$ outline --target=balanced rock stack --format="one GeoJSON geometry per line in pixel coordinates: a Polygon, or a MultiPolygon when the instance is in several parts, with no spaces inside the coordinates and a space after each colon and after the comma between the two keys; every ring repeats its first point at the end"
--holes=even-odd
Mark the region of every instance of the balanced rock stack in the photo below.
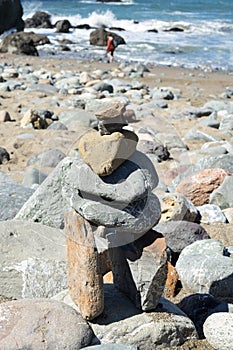
{"type": "Polygon", "coordinates": [[[167,270],[166,243],[160,238],[156,237],[156,233],[150,230],[159,220],[161,211],[158,198],[153,194],[153,189],[158,185],[158,177],[153,165],[146,155],[136,150],[138,138],[134,132],[122,128],[127,125],[124,115],[126,105],[119,101],[114,101],[95,114],[98,120],[98,131],[93,129],[82,136],[78,144],[79,156],[70,160],[69,172],[64,171],[62,179],[62,192],[72,208],[65,216],[65,226],[67,245],[67,274],[69,289],[71,297],[79,309],[83,317],[92,320],[103,312],[104,304],[103,274],[112,269],[115,286],[128,295],[140,310],[149,310],[156,307],[157,302],[163,291],[166,280],[167,270]],[[147,266],[144,272],[141,266],[147,266]]]}

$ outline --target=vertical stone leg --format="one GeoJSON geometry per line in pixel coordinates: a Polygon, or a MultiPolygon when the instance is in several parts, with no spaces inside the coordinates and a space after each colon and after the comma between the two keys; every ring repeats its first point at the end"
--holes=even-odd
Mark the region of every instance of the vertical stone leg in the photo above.
{"type": "Polygon", "coordinates": [[[141,309],[141,305],[140,294],[137,289],[130,270],[128,262],[126,258],[124,249],[121,247],[117,247],[115,248],[110,248],[109,250],[109,254],[112,264],[113,279],[115,287],[117,288],[131,299],[137,308],[141,309]]]}
{"type": "Polygon", "coordinates": [[[103,280],[99,255],[95,246],[95,241],[92,228],[89,222],[87,221],[74,210],[73,210],[65,214],[66,250],[67,248],[67,277],[69,290],[72,300],[78,307],[84,319],[91,320],[100,315],[104,309],[104,301],[103,280]]]}
{"type": "Polygon", "coordinates": [[[166,244],[165,239],[155,232],[151,230],[133,243],[123,246],[109,249],[115,286],[129,297],[138,308],[144,311],[154,310],[163,292],[165,286],[167,275],[167,263],[166,244]]]}

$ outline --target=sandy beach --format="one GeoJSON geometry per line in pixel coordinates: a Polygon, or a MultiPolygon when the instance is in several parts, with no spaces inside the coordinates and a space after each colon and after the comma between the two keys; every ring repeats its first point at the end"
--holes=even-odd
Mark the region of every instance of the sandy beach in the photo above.
{"type": "MultiPolygon", "coordinates": [[[[220,95],[224,93],[227,87],[232,86],[232,74],[228,72],[216,72],[184,69],[171,67],[151,66],[148,72],[144,72],[143,77],[138,77],[134,79],[122,74],[119,67],[120,62],[109,64],[102,62],[79,61],[72,59],[64,60],[60,58],[48,58],[10,55],[1,54],[0,59],[0,67],[17,70],[22,69],[31,69],[35,71],[40,71],[41,77],[43,72],[50,72],[51,76],[68,70],[74,74],[85,72],[93,76],[93,80],[98,80],[98,71],[106,71],[106,75],[110,74],[126,82],[136,80],[151,89],[157,87],[170,87],[177,92],[180,98],[167,101],[168,108],[156,109],[156,120],[162,120],[156,126],[163,132],[176,132],[182,139],[189,129],[197,127],[197,119],[171,119],[170,117],[180,113],[189,108],[202,108],[206,102],[213,100],[224,100],[220,95]]],[[[0,134],[1,138],[0,147],[5,148],[10,155],[10,160],[0,165],[0,171],[19,183],[23,180],[24,174],[28,166],[27,161],[33,155],[50,148],[56,148],[68,155],[81,135],[86,131],[88,127],[80,127],[77,131],[71,130],[58,131],[50,129],[42,129],[24,128],[19,125],[27,109],[45,109],[52,110],[58,117],[65,108],[64,104],[51,104],[52,101],[65,101],[68,96],[54,93],[50,95],[43,92],[17,89],[10,91],[0,90],[0,111],[8,111],[11,121],[0,121],[0,134]],[[26,133],[35,135],[34,138],[22,138],[18,136],[26,133]]],[[[176,167],[176,153],[174,152],[172,161],[159,163],[156,168],[159,175],[163,178],[176,167]]],[[[168,348],[185,350],[198,349],[214,349],[204,340],[187,342],[183,346],[168,348]]],[[[185,140],[189,150],[189,163],[196,163],[196,153],[194,151],[192,160],[192,151],[198,150],[204,142],[200,140],[185,140]]],[[[217,129],[199,125],[197,129],[219,139],[219,133],[217,129]]],[[[135,131],[144,126],[150,127],[150,118],[129,124],[135,131]]],[[[210,230],[213,238],[218,237],[222,225],[210,230]]],[[[38,83],[50,85],[50,78],[42,77],[38,83]]],[[[231,142],[231,134],[223,134],[222,139],[231,142]]],[[[227,236],[224,243],[232,245],[231,236],[227,236]]],[[[8,79],[21,81],[20,76],[8,79]]],[[[51,168],[42,170],[50,172],[51,168]]]]}
{"type": "MultiPolygon", "coordinates": [[[[51,130],[44,130],[24,129],[20,127],[20,122],[23,116],[23,112],[30,108],[36,109],[36,98],[40,103],[39,109],[45,108],[51,109],[47,102],[51,97],[36,91],[20,90],[16,89],[12,91],[1,91],[0,96],[0,110],[5,110],[10,114],[12,121],[0,123],[1,137],[1,146],[7,149],[11,156],[10,162],[0,165],[0,171],[10,176],[19,183],[22,179],[22,173],[26,168],[26,161],[33,154],[37,153],[46,149],[55,147],[66,153],[68,153],[73,144],[80,135],[81,130],[77,130],[77,135],[73,132],[65,131],[62,137],[59,136],[51,130]],[[27,132],[34,133],[37,135],[35,139],[17,140],[17,135],[21,134],[27,132]]],[[[171,87],[180,90],[182,96],[180,99],[168,101],[168,108],[157,110],[158,117],[162,118],[161,126],[165,132],[171,128],[177,132],[182,137],[191,128],[195,126],[196,120],[167,120],[171,115],[180,112],[186,108],[201,108],[208,101],[216,98],[222,93],[232,84],[232,75],[226,72],[207,72],[169,67],[151,67],[149,72],[145,72],[143,78],[136,78],[140,82],[151,88],[158,87],[171,87]]],[[[109,64],[101,62],[78,61],[71,59],[65,61],[59,58],[49,58],[33,57],[10,55],[1,55],[0,65],[4,64],[11,68],[19,67],[26,68],[32,68],[33,70],[48,71],[52,74],[67,70],[75,73],[84,71],[90,73],[97,70],[104,70],[108,72],[119,72],[119,63],[115,63],[109,64]]],[[[198,147],[200,142],[193,141],[187,141],[190,151],[198,147]]],[[[54,106],[53,110],[55,114],[59,115],[65,107],[54,106]]],[[[212,128],[208,128],[208,133],[216,134],[216,130],[212,128]]],[[[49,79],[44,79],[39,82],[45,84],[49,84],[49,79]]],[[[128,77],[123,77],[122,80],[129,81],[128,77]]],[[[205,128],[199,127],[199,129],[205,131],[205,128]]],[[[65,95],[61,99],[66,99],[65,95]]],[[[136,123],[132,127],[137,127],[136,123]]]]}

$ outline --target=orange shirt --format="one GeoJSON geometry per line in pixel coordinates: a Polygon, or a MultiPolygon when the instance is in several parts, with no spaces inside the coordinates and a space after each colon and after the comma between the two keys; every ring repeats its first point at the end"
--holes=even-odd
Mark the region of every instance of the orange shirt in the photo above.
{"type": "Polygon", "coordinates": [[[113,44],[113,38],[111,35],[109,38],[108,36],[107,45],[106,51],[109,52],[114,51],[115,48],[113,44]]]}

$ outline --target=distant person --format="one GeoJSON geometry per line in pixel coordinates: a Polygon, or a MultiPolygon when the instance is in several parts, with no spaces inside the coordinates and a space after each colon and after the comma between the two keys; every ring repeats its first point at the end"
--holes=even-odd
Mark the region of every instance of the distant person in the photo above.
{"type": "Polygon", "coordinates": [[[109,59],[110,64],[112,61],[113,63],[114,57],[114,53],[116,46],[114,44],[114,40],[113,36],[109,33],[108,34],[106,50],[106,55],[109,59]]]}

